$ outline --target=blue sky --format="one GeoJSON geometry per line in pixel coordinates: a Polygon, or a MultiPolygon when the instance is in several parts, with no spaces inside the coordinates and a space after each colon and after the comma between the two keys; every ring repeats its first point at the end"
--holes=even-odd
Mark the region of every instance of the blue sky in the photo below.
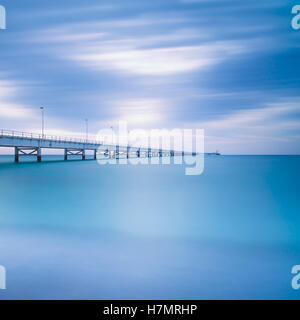
{"type": "Polygon", "coordinates": [[[300,30],[292,30],[292,7],[300,1],[266,0],[254,1],[226,0],[116,0],[103,1],[53,0],[49,1],[19,0],[0,0],[7,10],[7,30],[0,30],[0,128],[30,132],[40,132],[40,106],[45,106],[46,122],[46,134],[85,135],[85,118],[89,119],[90,132],[96,134],[102,127],[116,126],[119,120],[127,120],[130,128],[194,128],[205,129],[207,151],[219,150],[226,154],[300,154],[300,30]]]}

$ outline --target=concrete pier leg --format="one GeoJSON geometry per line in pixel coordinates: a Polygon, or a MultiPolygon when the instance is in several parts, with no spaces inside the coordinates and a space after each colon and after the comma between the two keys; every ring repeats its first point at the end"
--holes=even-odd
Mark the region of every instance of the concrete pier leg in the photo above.
{"type": "Polygon", "coordinates": [[[94,150],[94,160],[97,160],[97,150],[94,150]]]}
{"type": "Polygon", "coordinates": [[[68,159],[68,153],[67,149],[64,149],[64,160],[67,161],[68,159]]]}
{"type": "Polygon", "coordinates": [[[119,159],[120,155],[120,149],[118,145],[116,147],[116,159],[119,159]]]}
{"type": "Polygon", "coordinates": [[[130,154],[130,148],[131,147],[127,146],[127,160],[129,158],[130,154]]]}
{"type": "Polygon", "coordinates": [[[40,162],[42,161],[41,152],[41,148],[37,148],[37,161],[40,162]]]}
{"type": "Polygon", "coordinates": [[[162,157],[162,150],[160,148],[159,153],[159,157],[162,157]]]}
{"type": "Polygon", "coordinates": [[[148,148],[148,157],[151,158],[151,148],[148,148]]]}
{"type": "Polygon", "coordinates": [[[17,147],[15,147],[15,162],[18,163],[19,161],[19,151],[17,147]]]}
{"type": "Polygon", "coordinates": [[[82,160],[86,160],[85,150],[82,150],[82,160]]]}

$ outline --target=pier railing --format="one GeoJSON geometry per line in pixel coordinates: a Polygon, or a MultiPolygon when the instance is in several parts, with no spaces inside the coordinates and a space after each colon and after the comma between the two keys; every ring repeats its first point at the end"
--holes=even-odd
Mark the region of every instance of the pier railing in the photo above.
{"type": "Polygon", "coordinates": [[[24,132],[16,131],[4,130],[0,130],[0,136],[3,137],[17,138],[26,139],[32,139],[44,141],[62,142],[73,143],[81,143],[97,145],[101,145],[104,143],[101,141],[91,140],[81,139],[83,138],[68,137],[40,134],[24,132]]]}

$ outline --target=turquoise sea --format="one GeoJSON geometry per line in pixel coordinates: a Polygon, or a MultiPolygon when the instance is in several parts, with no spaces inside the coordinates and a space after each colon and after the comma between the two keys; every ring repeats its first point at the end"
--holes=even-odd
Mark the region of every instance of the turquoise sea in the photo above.
{"type": "MultiPolygon", "coordinates": [[[[201,176],[186,176],[182,165],[122,166],[101,166],[95,161],[50,161],[14,164],[11,156],[0,156],[0,265],[5,266],[7,274],[7,290],[0,290],[0,299],[300,299],[300,292],[291,288],[291,267],[300,263],[300,156],[209,156],[205,158],[205,170],[201,176]]],[[[45,160],[54,160],[60,157],[46,156],[45,160]]]]}

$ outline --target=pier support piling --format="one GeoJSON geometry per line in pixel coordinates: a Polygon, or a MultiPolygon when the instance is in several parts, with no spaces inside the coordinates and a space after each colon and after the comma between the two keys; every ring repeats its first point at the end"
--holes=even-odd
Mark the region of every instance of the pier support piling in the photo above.
{"type": "Polygon", "coordinates": [[[68,160],[68,156],[75,155],[77,155],[82,156],[82,160],[86,160],[85,149],[65,149],[64,154],[64,160],[68,160]]]}
{"type": "Polygon", "coordinates": [[[19,148],[15,147],[15,162],[18,163],[19,161],[19,156],[18,149],[19,148]]]}
{"type": "Polygon", "coordinates": [[[20,156],[32,156],[37,157],[37,162],[41,162],[42,161],[41,152],[41,148],[39,147],[15,147],[15,162],[18,163],[20,159],[20,156]]]}
{"type": "Polygon", "coordinates": [[[130,156],[130,146],[127,146],[127,160],[130,156]]]}
{"type": "Polygon", "coordinates": [[[41,152],[41,148],[37,148],[37,152],[36,150],[37,154],[37,162],[41,162],[42,161],[41,152]]]}

